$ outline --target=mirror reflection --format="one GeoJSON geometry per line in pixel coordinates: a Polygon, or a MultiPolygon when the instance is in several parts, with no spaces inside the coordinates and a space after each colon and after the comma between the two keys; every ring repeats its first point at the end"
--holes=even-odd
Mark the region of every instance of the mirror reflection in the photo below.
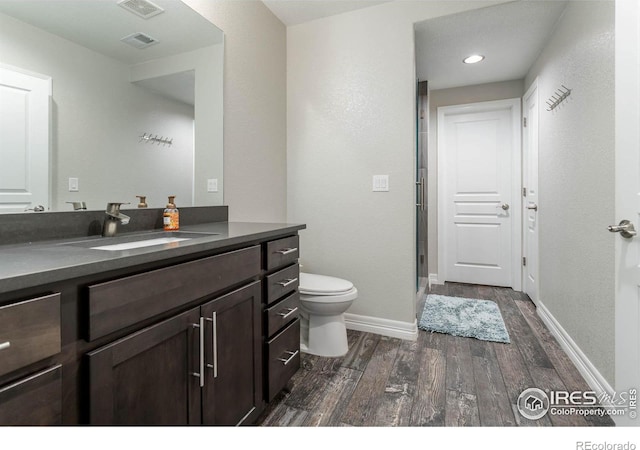
{"type": "Polygon", "coordinates": [[[18,1],[0,0],[0,212],[18,212],[37,209],[40,204],[48,211],[70,211],[82,201],[90,210],[102,210],[108,202],[129,202],[128,209],[138,206],[137,196],[145,196],[148,207],[165,207],[168,195],[176,195],[176,206],[206,206],[223,204],[223,32],[179,0],[147,0],[18,1]]]}

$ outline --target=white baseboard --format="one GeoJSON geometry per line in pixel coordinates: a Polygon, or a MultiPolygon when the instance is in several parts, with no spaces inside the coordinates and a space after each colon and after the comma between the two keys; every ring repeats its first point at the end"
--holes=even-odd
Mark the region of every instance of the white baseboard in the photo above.
{"type": "MultiPolygon", "coordinates": [[[[610,385],[588,358],[541,301],[538,301],[536,305],[537,314],[545,324],[551,333],[557,340],[562,348],[569,357],[592,390],[598,395],[606,392],[607,398],[611,398],[615,393],[614,389],[610,385]]],[[[611,406],[610,402],[604,402],[602,406],[611,406]]],[[[614,421],[617,419],[613,416],[614,421]]]]}
{"type": "Polygon", "coordinates": [[[432,273],[431,272],[428,276],[428,286],[430,291],[432,285],[434,285],[445,284],[438,281],[438,274],[432,273]]]}
{"type": "Polygon", "coordinates": [[[358,315],[345,312],[344,316],[347,329],[372,333],[390,337],[398,338],[406,340],[416,340],[418,335],[417,319],[411,323],[379,318],[375,317],[358,315]]]}

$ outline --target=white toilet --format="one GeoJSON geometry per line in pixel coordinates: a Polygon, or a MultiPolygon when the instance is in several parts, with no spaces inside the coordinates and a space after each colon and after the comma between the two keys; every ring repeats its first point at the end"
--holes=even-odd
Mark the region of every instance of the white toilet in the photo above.
{"type": "Polygon", "coordinates": [[[327,357],[336,357],[346,355],[348,348],[344,313],[358,296],[358,291],[350,281],[327,276],[305,273],[300,273],[299,282],[301,317],[301,335],[300,346],[302,352],[327,357]]]}

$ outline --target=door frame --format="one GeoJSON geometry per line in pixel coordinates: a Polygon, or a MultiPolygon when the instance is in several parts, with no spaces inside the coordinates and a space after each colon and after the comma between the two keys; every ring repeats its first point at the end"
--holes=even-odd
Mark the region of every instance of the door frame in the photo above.
{"type": "MultiPolygon", "coordinates": [[[[615,222],[625,219],[630,220],[638,227],[640,221],[637,188],[640,183],[638,169],[640,162],[640,62],[640,6],[634,1],[618,1],[615,5],[615,142],[615,222]]],[[[628,240],[616,235],[612,237],[615,241],[615,391],[624,392],[631,388],[640,389],[637,382],[640,375],[640,305],[638,293],[638,262],[640,258],[640,236],[628,240]]],[[[617,425],[638,426],[640,419],[626,415],[614,417],[617,425]]]]}
{"type": "MultiPolygon", "coordinates": [[[[38,81],[40,92],[47,97],[46,112],[47,116],[45,133],[37,139],[30,143],[30,145],[38,145],[42,148],[46,148],[46,150],[37,154],[43,165],[46,163],[47,168],[46,172],[38,173],[39,177],[47,179],[41,181],[42,185],[46,185],[46,204],[43,205],[46,211],[50,211],[53,206],[53,157],[53,120],[52,77],[19,67],[0,62],[0,69],[10,72],[30,77],[38,81]],[[46,158],[46,162],[41,160],[46,158]],[[45,177],[42,173],[46,173],[45,177]]],[[[23,208],[16,211],[6,210],[2,212],[21,213],[23,208]]],[[[24,206],[35,206],[35,202],[32,201],[24,206]]]]}
{"type": "Polygon", "coordinates": [[[522,198],[521,194],[522,180],[522,128],[521,97],[500,100],[479,102],[457,105],[437,107],[437,161],[438,175],[437,180],[438,242],[438,278],[441,283],[447,281],[445,260],[446,242],[445,236],[446,222],[445,209],[446,159],[442,137],[444,130],[444,116],[451,114],[478,112],[502,109],[510,109],[512,121],[512,146],[513,150],[512,167],[512,199],[511,210],[515,212],[512,216],[512,235],[511,288],[520,292],[522,285],[522,198]]]}
{"type": "MultiPolygon", "coordinates": [[[[539,102],[538,77],[536,77],[531,84],[525,93],[522,99],[522,115],[524,120],[527,100],[535,95],[536,113],[538,116],[536,122],[536,130],[533,130],[528,125],[526,131],[523,122],[522,149],[522,188],[528,188],[529,180],[525,184],[525,176],[528,172],[528,168],[529,156],[525,138],[530,132],[534,131],[539,134],[539,102]]],[[[528,256],[526,253],[527,236],[526,229],[526,213],[525,204],[528,202],[521,193],[520,195],[523,200],[521,209],[522,223],[522,252],[523,256],[528,256]]],[[[536,273],[535,284],[536,286],[534,299],[528,292],[527,294],[534,304],[538,304],[540,286],[539,275],[539,234],[538,235],[536,252],[537,254],[535,275],[536,273]]],[[[523,264],[521,268],[522,289],[524,293],[526,286],[526,277],[528,271],[523,264]]],[[[538,204],[539,202],[539,174],[537,170],[535,174],[536,182],[536,186],[538,186],[538,204]]],[[[536,216],[536,226],[539,232],[540,216],[539,211],[536,216]]],[[[539,144],[536,154],[539,154],[539,144]]]]}

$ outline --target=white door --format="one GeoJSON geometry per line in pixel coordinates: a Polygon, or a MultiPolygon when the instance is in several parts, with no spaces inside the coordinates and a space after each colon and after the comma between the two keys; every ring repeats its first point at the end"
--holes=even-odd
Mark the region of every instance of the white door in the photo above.
{"type": "MultiPolygon", "coordinates": [[[[615,208],[617,221],[630,220],[638,230],[640,226],[640,5],[634,1],[617,1],[615,5],[616,11],[615,49],[616,141],[615,148],[616,164],[615,171],[616,199],[615,208]]],[[[620,393],[632,389],[640,390],[640,236],[625,238],[620,235],[612,235],[616,248],[616,293],[615,297],[616,321],[615,390],[620,393]]],[[[628,414],[623,417],[616,417],[616,423],[620,425],[640,425],[640,421],[637,417],[640,406],[636,406],[635,414],[628,414]]]]}
{"type": "Polygon", "coordinates": [[[538,300],[538,200],[538,101],[537,78],[532,84],[523,98],[523,117],[524,121],[523,132],[523,257],[523,290],[535,304],[538,300]]]}
{"type": "Polygon", "coordinates": [[[50,108],[51,82],[50,78],[27,73],[4,66],[0,68],[0,212],[21,212],[41,205],[45,210],[49,208],[49,176],[50,108]]]}
{"type": "Polygon", "coordinates": [[[521,183],[520,174],[520,99],[504,100],[438,108],[439,265],[445,281],[512,287],[519,290],[521,285],[520,266],[520,215],[521,202],[519,192],[521,183]]]}

